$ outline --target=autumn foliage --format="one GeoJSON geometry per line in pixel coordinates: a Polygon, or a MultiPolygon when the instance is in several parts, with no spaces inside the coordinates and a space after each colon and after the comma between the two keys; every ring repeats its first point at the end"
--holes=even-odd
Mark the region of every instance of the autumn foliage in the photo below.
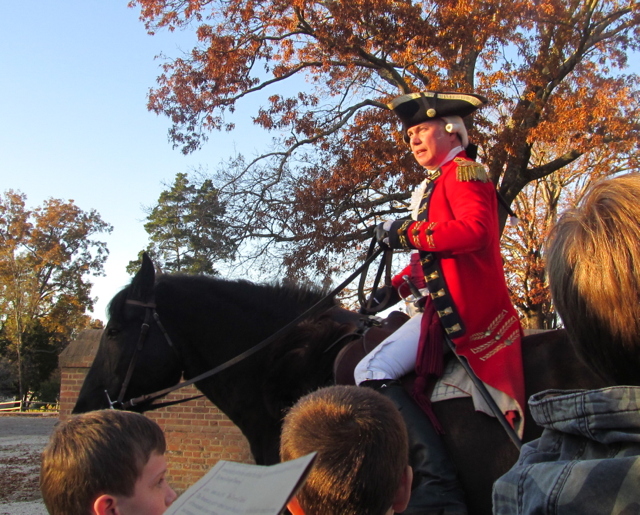
{"type": "MultiPolygon", "coordinates": [[[[626,159],[614,159],[606,150],[597,154],[591,153],[556,172],[537,181],[528,184],[514,202],[514,209],[519,218],[519,224],[506,227],[502,240],[502,252],[505,259],[505,271],[513,303],[521,314],[523,327],[533,329],[552,329],[557,327],[560,322],[555,315],[546,272],[544,250],[554,224],[564,209],[575,206],[594,182],[608,176],[640,169],[637,157],[626,159]]],[[[534,160],[543,157],[534,156],[534,160]]]]}
{"type": "MultiPolygon", "coordinates": [[[[372,227],[381,220],[405,215],[411,190],[424,176],[401,139],[386,103],[399,94],[427,89],[475,92],[488,97],[492,103],[469,119],[470,139],[479,145],[479,158],[508,203],[533,182],[594,156],[606,156],[604,168],[632,155],[638,147],[638,78],[625,70],[630,53],[638,49],[640,6],[634,1],[498,0],[431,1],[395,0],[207,0],[132,0],[148,30],[188,30],[197,32],[198,45],[180,58],[165,61],[157,85],[149,94],[149,109],[171,119],[170,140],[186,154],[199,148],[213,131],[230,129],[229,114],[250,95],[264,100],[253,116],[254,123],[274,132],[274,145],[258,156],[238,155],[213,175],[235,238],[246,256],[279,268],[283,263],[291,275],[327,274],[344,268],[344,258],[361,257],[357,246],[372,235],[372,227]]],[[[523,210],[538,209],[522,203],[523,210]]]]}
{"type": "Polygon", "coordinates": [[[79,331],[92,323],[87,311],[92,311],[94,299],[90,296],[91,288],[90,275],[101,275],[108,252],[105,243],[94,239],[95,234],[111,231],[111,226],[103,221],[95,210],[83,211],[71,200],[50,199],[34,210],[26,209],[26,195],[9,190],[0,198],[0,356],[15,372],[15,382],[21,398],[25,401],[27,393],[47,378],[42,370],[50,372],[57,367],[57,355],[79,331]],[[47,354],[53,357],[50,367],[44,365],[42,360],[47,354]]]}

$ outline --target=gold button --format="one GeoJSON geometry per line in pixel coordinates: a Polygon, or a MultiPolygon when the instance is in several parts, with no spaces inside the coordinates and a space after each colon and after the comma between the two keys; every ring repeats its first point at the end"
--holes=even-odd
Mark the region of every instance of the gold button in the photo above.
{"type": "Polygon", "coordinates": [[[435,117],[436,115],[437,114],[435,109],[431,108],[426,111],[427,116],[431,118],[435,117]]]}
{"type": "Polygon", "coordinates": [[[434,299],[436,299],[445,295],[446,294],[444,289],[439,290],[439,291],[431,293],[431,297],[434,299]]]}
{"type": "Polygon", "coordinates": [[[461,330],[461,326],[458,324],[456,324],[451,327],[447,328],[445,328],[448,335],[453,333],[461,330]]]}

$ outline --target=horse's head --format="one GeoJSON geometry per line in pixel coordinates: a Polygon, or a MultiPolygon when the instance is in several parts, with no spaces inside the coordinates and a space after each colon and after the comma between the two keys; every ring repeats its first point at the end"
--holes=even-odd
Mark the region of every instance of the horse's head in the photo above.
{"type": "MultiPolygon", "coordinates": [[[[148,256],[144,253],[142,266],[130,284],[113,298],[109,307],[109,321],[102,335],[97,354],[81,389],[80,394],[73,412],[80,413],[110,407],[109,399],[113,402],[119,400],[124,402],[136,397],[163,389],[178,382],[181,375],[181,362],[179,353],[171,344],[156,317],[154,290],[155,278],[154,266],[148,256]]],[[[128,409],[141,410],[145,405],[128,409]]]]}

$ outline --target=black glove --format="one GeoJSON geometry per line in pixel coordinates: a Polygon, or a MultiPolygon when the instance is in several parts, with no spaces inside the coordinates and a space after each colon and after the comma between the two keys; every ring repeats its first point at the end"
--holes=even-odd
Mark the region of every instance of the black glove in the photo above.
{"type": "Polygon", "coordinates": [[[380,245],[384,247],[388,247],[389,239],[389,232],[384,228],[385,222],[380,222],[376,227],[374,231],[374,235],[377,241],[380,245]]]}
{"type": "MultiPolygon", "coordinates": [[[[386,296],[388,291],[391,290],[390,296],[388,301],[386,305],[385,304],[385,309],[394,305],[398,303],[401,299],[400,295],[394,287],[383,286],[383,287],[378,289],[375,294],[371,303],[370,302],[371,309],[377,308],[384,300],[386,296]]],[[[360,314],[369,314],[367,310],[366,311],[366,306],[362,306],[359,311],[360,314]]]]}

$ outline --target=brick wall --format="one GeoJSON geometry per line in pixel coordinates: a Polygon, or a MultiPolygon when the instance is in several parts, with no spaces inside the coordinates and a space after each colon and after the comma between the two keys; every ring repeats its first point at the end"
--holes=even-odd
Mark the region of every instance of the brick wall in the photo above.
{"type": "MultiPolygon", "coordinates": [[[[157,422],[164,430],[167,441],[168,481],[179,494],[194,483],[221,459],[249,463],[254,462],[250,452],[248,443],[238,428],[214,405],[206,397],[151,412],[146,415],[157,422]]],[[[86,330],[81,333],[76,341],[72,342],[60,356],[61,376],[60,411],[61,420],[68,417],[78,397],[79,390],[97,351],[101,330],[86,330]]],[[[165,401],[184,399],[199,393],[194,387],[190,386],[166,396],[165,401]]]]}

